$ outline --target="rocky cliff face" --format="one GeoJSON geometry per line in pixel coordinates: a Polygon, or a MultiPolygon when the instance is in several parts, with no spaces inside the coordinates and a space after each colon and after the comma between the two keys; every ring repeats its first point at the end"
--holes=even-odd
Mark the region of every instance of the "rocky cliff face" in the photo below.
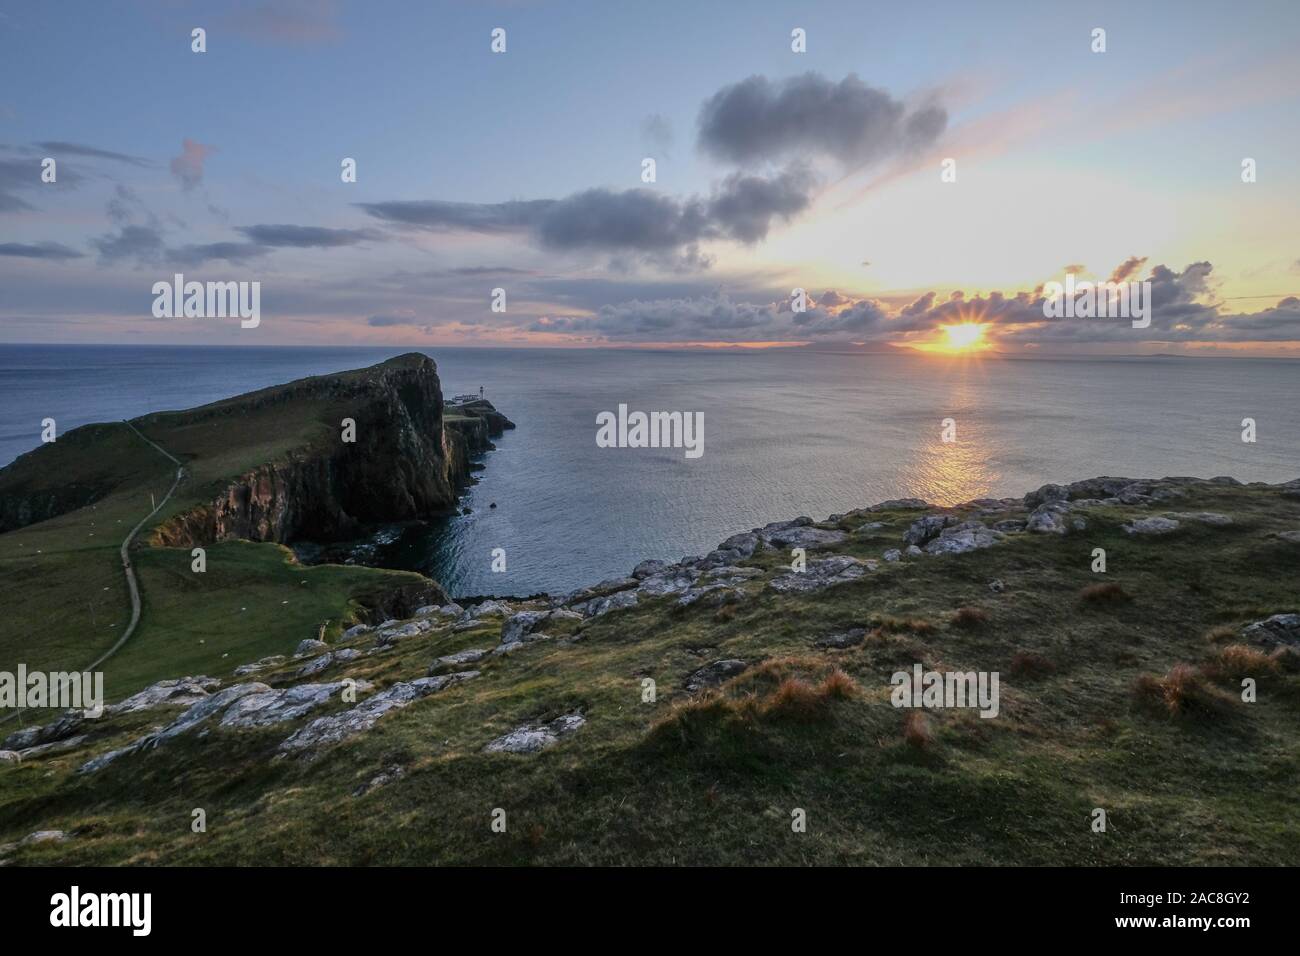
{"type": "Polygon", "coordinates": [[[185,546],[233,538],[285,542],[301,539],[327,541],[356,536],[366,524],[430,518],[453,511],[459,493],[470,480],[470,457],[491,447],[490,439],[513,425],[485,401],[457,408],[456,422],[445,421],[443,399],[434,361],[413,352],[358,372],[312,378],[209,407],[209,415],[239,415],[240,409],[268,401],[316,402],[355,421],[355,442],[343,442],[340,427],[332,435],[234,478],[209,502],[174,517],[155,531],[154,542],[166,546],[185,546]]]}

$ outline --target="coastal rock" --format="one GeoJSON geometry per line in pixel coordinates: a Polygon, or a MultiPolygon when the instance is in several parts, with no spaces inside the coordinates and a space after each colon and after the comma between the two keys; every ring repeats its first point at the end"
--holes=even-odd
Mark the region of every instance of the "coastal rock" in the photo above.
{"type": "Polygon", "coordinates": [[[484,752],[493,753],[535,753],[555,745],[560,739],[573,733],[586,724],[586,718],[580,711],[573,711],[544,724],[527,724],[517,728],[504,735],[493,740],[484,747],[484,752]]]}
{"type": "Polygon", "coordinates": [[[244,676],[274,667],[284,663],[287,658],[283,655],[274,655],[261,659],[256,662],[239,666],[234,671],[234,676],[244,676]]]}
{"type": "Polygon", "coordinates": [[[898,549],[888,549],[882,555],[882,559],[887,562],[896,562],[901,560],[902,552],[898,549]]]}
{"type": "Polygon", "coordinates": [[[1071,495],[1071,489],[1062,485],[1049,483],[1042,486],[1036,490],[1025,495],[1023,499],[1024,507],[1033,510],[1046,503],[1057,501],[1067,501],[1071,495]]]}
{"type": "Polygon", "coordinates": [[[638,580],[643,580],[649,577],[660,574],[669,567],[666,561],[652,559],[643,561],[636,565],[632,572],[632,577],[638,580]]]}
{"type": "Polygon", "coordinates": [[[1150,534],[1155,535],[1166,534],[1174,531],[1180,526],[1177,520],[1156,516],[1146,518],[1137,519],[1121,527],[1126,534],[1150,534]]]}
{"type": "Polygon", "coordinates": [[[342,635],[342,640],[348,640],[363,635],[373,629],[370,625],[362,623],[353,626],[344,631],[342,635]]]}
{"type": "Polygon", "coordinates": [[[23,758],[19,752],[11,750],[0,750],[0,763],[21,763],[23,758]]]}
{"type": "Polygon", "coordinates": [[[960,525],[944,529],[937,537],[927,543],[924,548],[925,552],[932,555],[949,554],[960,554],[989,547],[999,541],[1001,536],[976,522],[967,522],[960,525]]]}
{"type": "MultiPolygon", "coordinates": [[[[228,707],[221,718],[220,726],[234,728],[261,727],[296,719],[326,704],[350,684],[343,681],[324,684],[307,684],[242,696],[228,707]]],[[[358,681],[355,688],[362,691],[369,689],[369,682],[358,681]]]]}
{"type": "Polygon", "coordinates": [[[932,539],[938,536],[943,529],[954,522],[954,518],[949,515],[929,515],[916,520],[905,533],[903,540],[905,545],[910,545],[922,546],[932,539]]]}
{"type": "Polygon", "coordinates": [[[322,652],[328,650],[328,644],[323,641],[315,639],[304,639],[299,643],[294,652],[294,657],[303,657],[321,653],[322,652]]]}
{"type": "Polygon", "coordinates": [[[393,627],[386,627],[376,632],[376,646],[384,646],[426,633],[432,629],[432,623],[426,619],[419,619],[393,627]]]}
{"type": "Polygon", "coordinates": [[[1275,614],[1266,619],[1252,623],[1243,629],[1242,636],[1247,641],[1270,648],[1284,646],[1300,649],[1300,614],[1294,613],[1275,614]]]}
{"type": "Polygon", "coordinates": [[[521,611],[512,616],[502,625],[500,640],[501,644],[509,644],[522,640],[532,631],[548,618],[550,612],[528,611],[521,611]]]}
{"type": "Polygon", "coordinates": [[[400,779],[405,775],[405,769],[399,765],[392,765],[356,788],[351,792],[351,796],[355,798],[360,797],[373,790],[400,779]]]}
{"type": "Polygon", "coordinates": [[[673,594],[680,594],[691,588],[703,573],[695,569],[678,566],[674,566],[663,572],[644,579],[637,591],[647,597],[655,597],[673,594]]]}
{"type": "Polygon", "coordinates": [[[314,675],[322,672],[330,666],[334,661],[334,654],[330,653],[326,653],[315,658],[299,669],[296,676],[301,678],[314,675]]]}
{"type": "Polygon", "coordinates": [[[742,532],[729,537],[719,544],[716,550],[723,553],[734,554],[736,561],[747,559],[752,556],[762,543],[758,534],[753,532],[742,532]]]}
{"type": "Polygon", "coordinates": [[[991,529],[1003,533],[1017,533],[1025,531],[1027,527],[1027,521],[1019,519],[1004,519],[993,524],[991,529]]]}
{"type": "Polygon", "coordinates": [[[202,676],[159,681],[118,703],[105,708],[105,713],[109,716],[136,712],[162,706],[188,706],[208,696],[221,683],[218,679],[202,676]]]}
{"type": "Polygon", "coordinates": [[[1038,506],[1029,514],[1025,527],[1027,532],[1039,534],[1067,534],[1067,517],[1070,507],[1067,503],[1059,499],[1053,499],[1038,506]]]}
{"type": "Polygon", "coordinates": [[[453,667],[459,667],[479,661],[490,653],[491,649],[467,649],[462,651],[436,658],[431,664],[428,670],[428,675],[432,676],[441,671],[453,667]]]}
{"type": "Polygon", "coordinates": [[[47,724],[25,728],[10,734],[0,745],[0,749],[18,751],[25,751],[35,747],[66,739],[72,736],[82,729],[87,720],[82,711],[69,710],[47,724]]]}
{"type": "Polygon", "coordinates": [[[866,510],[870,512],[877,512],[889,510],[920,510],[932,507],[929,503],[920,498],[908,497],[910,498],[890,499],[871,506],[866,510]]]}
{"type": "Polygon", "coordinates": [[[858,526],[852,532],[853,535],[868,535],[877,531],[885,527],[885,523],[878,521],[871,521],[858,526]]]}
{"type": "Polygon", "coordinates": [[[351,708],[338,714],[316,718],[283,742],[279,747],[280,753],[310,757],[322,747],[339,742],[368,730],[387,713],[407,706],[415,701],[453,685],[477,677],[479,671],[466,671],[448,675],[420,678],[409,682],[397,683],[351,708]]]}
{"type": "Polygon", "coordinates": [[[798,526],[778,530],[764,536],[764,540],[775,546],[786,548],[800,547],[805,548],[821,548],[841,544],[849,538],[846,532],[805,526],[798,526]]]}
{"type": "Polygon", "coordinates": [[[460,621],[480,620],[491,618],[505,618],[510,616],[512,609],[509,604],[495,599],[491,599],[472,606],[463,612],[460,617],[460,621]]]}
{"type": "Polygon", "coordinates": [[[681,594],[676,603],[678,607],[685,607],[698,603],[706,607],[720,607],[725,604],[735,603],[746,597],[742,590],[724,583],[714,583],[699,587],[691,588],[681,594]]]}
{"type": "Polygon", "coordinates": [[[917,557],[923,554],[921,548],[915,545],[910,545],[904,549],[904,554],[909,557],[917,557]]]}
{"type": "Polygon", "coordinates": [[[813,642],[816,647],[828,649],[844,649],[861,644],[865,638],[866,631],[862,628],[854,628],[849,630],[829,635],[813,642]]]}
{"type": "Polygon", "coordinates": [[[860,579],[871,569],[871,564],[850,556],[834,556],[809,562],[804,572],[792,572],[772,579],[768,586],[779,593],[805,593],[860,579]]]}
{"type": "Polygon", "coordinates": [[[638,602],[637,592],[633,590],[625,590],[606,596],[593,599],[574,608],[588,617],[599,617],[613,611],[634,607],[638,602]]]}
{"type": "Polygon", "coordinates": [[[684,686],[688,692],[695,693],[708,688],[715,687],[745,671],[750,666],[746,661],[738,659],[726,659],[715,661],[696,670],[687,677],[684,686]]]}

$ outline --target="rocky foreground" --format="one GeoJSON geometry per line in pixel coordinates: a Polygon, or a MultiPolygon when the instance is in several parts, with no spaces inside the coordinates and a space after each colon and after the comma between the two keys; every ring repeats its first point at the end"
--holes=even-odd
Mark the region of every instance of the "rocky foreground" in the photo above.
{"type": "MultiPolygon", "coordinates": [[[[1120,719],[1161,740],[1157,759],[1207,761],[1223,740],[1192,744],[1192,758],[1165,752],[1188,746],[1186,725],[1160,726],[1142,705],[1143,694],[1176,717],[1200,700],[1169,683],[1178,666],[1206,698],[1212,734],[1240,735],[1251,714],[1266,715],[1246,735],[1265,748],[1277,734],[1299,738],[1300,603],[1293,584],[1300,561],[1300,482],[1244,486],[1230,478],[1137,480],[1105,477],[1039,488],[1022,498],[982,499],[947,508],[904,498],[816,521],[804,516],[733,535],[704,556],[640,563],[628,574],[562,596],[422,606],[409,618],[353,623],[333,642],[305,638],[292,653],[245,663],[226,681],[193,675],[164,681],[111,705],[99,720],[72,712],[4,739],[0,779],[43,773],[45,793],[2,808],[0,859],[82,858],[115,861],[152,858],[140,841],[110,835],[134,815],[97,791],[97,781],[152,777],[151,762],[174,774],[168,751],[251,780],[236,816],[243,830],[210,859],[235,860],[260,830],[246,814],[323,763],[345,779],[350,801],[427,776],[417,801],[453,802],[468,773],[496,780],[501,759],[530,760],[592,737],[561,765],[577,787],[601,786],[602,762],[634,754],[641,773],[685,774],[663,741],[698,742],[700,720],[721,722],[705,734],[714,789],[752,792],[758,767],[732,763],[737,740],[710,736],[738,721],[769,742],[755,752],[780,763],[801,722],[782,723],[790,687],[841,687],[846,703],[819,703],[811,720],[863,724],[835,745],[863,766],[878,766],[882,753],[942,779],[971,755],[1028,774],[1016,761],[1060,760],[1066,776],[1079,771],[1070,809],[1164,801],[1162,784],[1119,783],[1112,770],[1081,773],[1120,719]],[[938,726],[904,727],[900,758],[881,723],[899,719],[885,701],[888,671],[915,659],[1007,671],[1008,716],[995,732],[946,715],[938,726]],[[1258,703],[1233,702],[1243,673],[1269,688],[1258,703]],[[60,819],[44,819],[44,799],[68,791],[60,819]],[[107,832],[65,809],[81,801],[88,816],[108,812],[107,832]],[[1257,582],[1270,571],[1293,582],[1274,587],[1257,582]],[[1095,547],[1108,551],[1109,569],[1097,573],[1095,547]],[[1060,723],[1061,698],[1077,724],[1060,723]],[[1238,601],[1223,597],[1243,579],[1238,601]]],[[[1227,818],[1218,859],[1246,861],[1262,837],[1233,814],[1249,816],[1243,793],[1209,805],[1227,818]]],[[[1133,844],[1129,853],[1095,847],[1084,823],[1066,842],[1075,857],[1122,862],[1183,859],[1188,847],[1133,844]]],[[[1005,863],[1034,857],[1010,835],[1004,844],[983,832],[965,859],[1005,863]]],[[[912,788],[917,799],[935,799],[929,823],[907,832],[936,839],[955,810],[930,781],[912,788]]],[[[823,794],[821,813],[848,816],[850,831],[890,825],[823,794]]],[[[596,836],[589,856],[556,849],[556,860],[618,860],[596,836]]],[[[164,859],[188,859],[195,850],[179,836],[166,838],[164,859]]],[[[727,825],[714,820],[705,838],[721,842],[711,860],[727,859],[727,825]]],[[[1055,785],[1034,776],[1017,799],[1033,803],[1055,785]]],[[[840,770],[823,769],[793,790],[831,787],[840,770]]],[[[855,854],[836,841],[818,845],[823,859],[851,859],[855,854]]],[[[1299,838],[1294,820],[1272,836],[1293,849],[1299,838]]],[[[285,848],[286,862],[322,861],[315,851],[285,848]]],[[[659,838],[641,832],[630,846],[652,854],[659,838]]],[[[778,800],[778,807],[816,800],[800,790],[778,800]]],[[[985,815],[998,814],[987,793],[971,797],[985,815]]],[[[446,861],[496,858],[462,848],[446,861]]],[[[691,826],[705,826],[710,813],[691,804],[691,826]]],[[[1216,858],[1206,847],[1194,863],[1216,858]]]]}

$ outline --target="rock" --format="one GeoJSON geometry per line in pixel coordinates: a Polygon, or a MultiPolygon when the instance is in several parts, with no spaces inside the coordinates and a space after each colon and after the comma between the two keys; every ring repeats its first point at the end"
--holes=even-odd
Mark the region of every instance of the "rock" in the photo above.
{"type": "MultiPolygon", "coordinates": [[[[349,685],[343,681],[324,684],[307,684],[242,696],[227,708],[220,722],[220,726],[240,728],[251,727],[261,727],[296,719],[327,703],[349,685]]],[[[367,690],[371,685],[367,682],[359,681],[355,684],[358,690],[367,690]]]]}
{"type": "Polygon", "coordinates": [[[1075,531],[1083,531],[1087,529],[1087,521],[1081,517],[1075,517],[1071,519],[1070,524],[1071,528],[1075,531]]]}
{"type": "Polygon", "coordinates": [[[1024,531],[1027,526],[1027,521],[1018,519],[1006,519],[996,522],[992,527],[993,530],[1003,533],[1018,533],[1024,531]]]}
{"type": "Polygon", "coordinates": [[[329,667],[334,661],[334,653],[326,653],[311,660],[298,671],[296,676],[301,678],[314,675],[320,673],[329,667]]]}
{"type": "Polygon", "coordinates": [[[1192,521],[1219,527],[1233,525],[1233,518],[1219,513],[1207,512],[1190,513],[1186,512],[1171,512],[1166,514],[1166,517],[1181,521],[1192,521]]]}
{"type": "Polygon", "coordinates": [[[905,556],[916,557],[924,555],[922,549],[915,545],[909,545],[904,551],[905,556]]]}
{"type": "Polygon", "coordinates": [[[208,696],[221,683],[218,679],[202,676],[162,680],[116,704],[104,708],[107,715],[132,713],[162,706],[188,706],[208,696]]]}
{"type": "Polygon", "coordinates": [[[932,506],[921,498],[901,498],[887,500],[865,509],[870,512],[878,512],[888,510],[914,510],[927,509],[932,506]]]}
{"type": "Polygon", "coordinates": [[[1266,619],[1252,623],[1243,629],[1241,633],[1243,638],[1251,642],[1267,647],[1285,646],[1300,649],[1300,614],[1294,613],[1275,614],[1266,619]]]}
{"type": "Polygon", "coordinates": [[[1179,521],[1157,516],[1137,519],[1121,527],[1126,534],[1167,534],[1179,528],[1179,521]]]}
{"type": "Polygon", "coordinates": [[[632,572],[632,577],[638,580],[643,580],[648,577],[659,574],[669,567],[666,561],[652,559],[643,561],[636,565],[632,572]]]}
{"type": "Polygon", "coordinates": [[[833,634],[814,641],[816,647],[822,648],[843,649],[861,644],[865,637],[865,629],[855,628],[842,632],[833,634]]]}
{"type": "Polygon", "coordinates": [[[510,616],[512,610],[509,604],[495,599],[491,599],[473,606],[462,612],[460,617],[461,621],[474,620],[480,620],[486,618],[505,618],[510,616]]]}
{"type": "Polygon", "coordinates": [[[896,549],[889,549],[883,553],[882,558],[887,562],[896,562],[901,560],[902,554],[900,550],[896,549]]]}
{"type": "Polygon", "coordinates": [[[217,692],[192,705],[165,728],[145,735],[123,748],[107,752],[91,759],[79,768],[78,773],[91,773],[96,772],[125,754],[158,747],[167,740],[196,728],[210,717],[246,696],[261,694],[272,691],[268,685],[258,682],[248,682],[234,685],[217,692]]]}
{"type": "Polygon", "coordinates": [[[870,564],[849,556],[834,556],[809,562],[804,572],[792,572],[772,579],[768,586],[779,593],[802,593],[820,590],[827,587],[857,580],[863,577],[871,568],[870,564]]]}
{"type": "Polygon", "coordinates": [[[396,642],[423,634],[432,629],[432,623],[426,619],[420,619],[393,627],[386,627],[376,631],[376,646],[385,646],[396,642]]]}
{"type": "Polygon", "coordinates": [[[1101,498],[1114,498],[1124,489],[1134,485],[1134,479],[1128,478],[1103,476],[1074,482],[1067,486],[1070,500],[1082,498],[1092,499],[1101,498]]]}
{"type": "Polygon", "coordinates": [[[1047,533],[1063,535],[1067,533],[1066,516],[1069,510],[1069,506],[1066,502],[1059,500],[1051,500],[1036,507],[1030,514],[1026,522],[1026,530],[1031,533],[1043,534],[1047,533]]]}
{"type": "Polygon", "coordinates": [[[479,671],[468,671],[446,675],[421,678],[408,682],[397,683],[351,708],[338,714],[316,718],[283,742],[279,748],[282,753],[309,757],[321,747],[340,742],[368,730],[387,713],[407,706],[417,700],[453,685],[477,677],[479,671]]]}
{"type": "Polygon", "coordinates": [[[490,653],[491,649],[468,649],[462,651],[436,658],[429,667],[428,673],[431,677],[437,672],[450,667],[457,667],[476,662],[490,653]]]}
{"type": "Polygon", "coordinates": [[[1003,581],[999,579],[993,579],[988,582],[988,587],[991,592],[996,593],[1002,593],[1005,589],[1005,585],[1003,581]]]}
{"type": "Polygon", "coordinates": [[[735,555],[737,561],[751,557],[758,548],[761,542],[759,535],[753,532],[744,532],[730,536],[718,545],[717,552],[730,553],[735,555]]]}
{"type": "Polygon", "coordinates": [[[425,617],[439,612],[441,608],[437,605],[425,605],[416,609],[413,616],[416,617],[425,617]]]}
{"type": "Polygon", "coordinates": [[[239,666],[234,671],[234,676],[244,676],[274,667],[284,663],[286,659],[284,655],[275,655],[261,659],[253,663],[239,666]]]}
{"type": "Polygon", "coordinates": [[[1057,501],[1068,501],[1071,494],[1069,487],[1049,483],[1042,486],[1036,490],[1025,495],[1023,499],[1024,507],[1033,510],[1046,503],[1057,501]]]}
{"type": "Polygon", "coordinates": [[[362,656],[360,650],[353,648],[344,648],[333,652],[334,661],[337,663],[349,661],[362,656]]]}
{"type": "Polygon", "coordinates": [[[857,535],[864,535],[873,533],[885,527],[885,523],[878,521],[871,521],[863,524],[854,529],[852,534],[857,535]]]}
{"type": "Polygon", "coordinates": [[[82,711],[69,710],[47,724],[25,728],[10,734],[0,745],[0,749],[19,751],[25,751],[35,747],[66,739],[77,733],[83,726],[87,720],[82,711]]]}
{"type": "Polygon", "coordinates": [[[814,527],[800,526],[780,530],[764,535],[764,540],[775,546],[786,548],[802,547],[807,548],[820,548],[842,544],[849,536],[843,531],[822,529],[814,527]]]}
{"type": "Polygon", "coordinates": [[[961,525],[944,529],[937,538],[930,541],[924,548],[925,552],[932,555],[947,554],[959,554],[992,546],[1001,536],[976,522],[968,522],[961,525]],[[978,527],[967,527],[974,523],[978,527]]]}
{"type": "Polygon", "coordinates": [[[930,515],[917,519],[904,534],[904,544],[921,546],[939,535],[942,530],[954,521],[953,517],[948,515],[930,515]]]}
{"type": "Polygon", "coordinates": [[[514,643],[523,639],[530,632],[547,619],[549,612],[531,611],[522,611],[511,616],[502,626],[500,639],[502,644],[514,643]]]}
{"type": "Polygon", "coordinates": [[[1275,532],[1274,537],[1287,542],[1295,544],[1300,544],[1300,530],[1289,530],[1291,531],[1275,532]]]}
{"type": "Polygon", "coordinates": [[[65,842],[68,838],[65,831],[61,830],[44,830],[31,833],[21,841],[19,845],[27,845],[36,843],[53,842],[65,842]]]}
{"type": "Polygon", "coordinates": [[[350,627],[343,632],[342,639],[347,640],[364,634],[372,630],[372,626],[362,623],[350,627]]]}
{"type": "Polygon", "coordinates": [[[695,693],[704,689],[717,686],[745,671],[750,666],[746,661],[738,659],[727,659],[715,661],[698,669],[688,676],[684,686],[688,692],[695,693]]]}
{"type": "Polygon", "coordinates": [[[701,575],[700,571],[679,566],[674,566],[661,573],[645,578],[641,583],[638,592],[648,597],[654,597],[672,594],[679,594],[691,588],[701,575]]]}
{"type": "Polygon", "coordinates": [[[0,750],[0,763],[21,763],[23,758],[19,752],[11,750],[0,750]]]}
{"type": "Polygon", "coordinates": [[[638,602],[637,591],[627,590],[616,592],[610,595],[593,599],[574,608],[589,617],[599,617],[609,612],[634,607],[638,602]]]}
{"type": "Polygon", "coordinates": [[[399,765],[393,765],[382,771],[367,782],[360,785],[352,791],[351,796],[355,798],[402,778],[405,774],[404,768],[399,765]]]}
{"type": "Polygon", "coordinates": [[[676,603],[678,607],[685,607],[697,603],[707,607],[720,607],[726,604],[737,603],[745,597],[745,593],[739,589],[723,583],[713,583],[702,587],[692,588],[682,593],[676,603]]]}
{"type": "Polygon", "coordinates": [[[493,753],[535,753],[555,745],[563,737],[570,735],[585,725],[586,718],[580,711],[574,711],[543,724],[527,724],[489,742],[484,748],[484,752],[493,753]]]}
{"type": "Polygon", "coordinates": [[[297,645],[293,657],[303,657],[321,653],[322,652],[328,650],[328,644],[323,641],[315,639],[304,639],[297,645]]]}
{"type": "Polygon", "coordinates": [[[43,744],[20,751],[19,755],[24,760],[55,754],[77,749],[89,739],[89,735],[80,735],[43,744]]]}

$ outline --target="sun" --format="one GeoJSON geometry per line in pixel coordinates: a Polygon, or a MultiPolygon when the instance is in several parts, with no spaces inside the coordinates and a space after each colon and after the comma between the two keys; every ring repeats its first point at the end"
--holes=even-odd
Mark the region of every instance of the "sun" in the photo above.
{"type": "Polygon", "coordinates": [[[961,324],[941,326],[946,338],[943,346],[946,351],[957,352],[971,351],[987,346],[982,340],[985,328],[984,324],[967,322],[961,324]]]}

